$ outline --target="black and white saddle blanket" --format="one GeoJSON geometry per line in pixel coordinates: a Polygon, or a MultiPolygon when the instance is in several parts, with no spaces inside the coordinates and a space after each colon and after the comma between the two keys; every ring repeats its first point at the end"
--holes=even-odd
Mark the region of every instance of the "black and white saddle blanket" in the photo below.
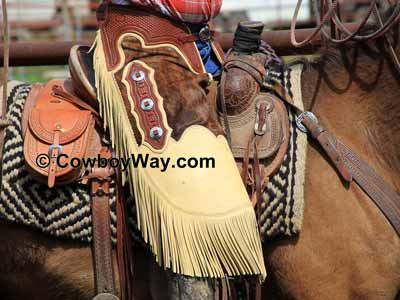
{"type": "MultiPolygon", "coordinates": [[[[23,156],[22,116],[25,101],[31,88],[29,84],[13,81],[8,84],[7,114],[12,123],[6,130],[3,154],[2,177],[0,195],[0,219],[15,223],[29,226],[56,237],[75,240],[86,243],[90,243],[92,239],[92,227],[89,191],[87,187],[76,183],[51,189],[45,185],[37,182],[31,177],[26,168],[23,156]]],[[[302,226],[304,195],[303,191],[306,153],[306,137],[297,129],[294,118],[294,114],[290,111],[289,116],[291,124],[291,137],[288,152],[280,169],[270,181],[264,193],[264,201],[262,206],[261,225],[261,230],[265,237],[265,241],[284,236],[292,236],[298,234],[302,226]]],[[[288,90],[301,105],[301,91],[300,84],[301,66],[287,70],[285,74],[288,90]]],[[[138,245],[144,245],[140,232],[137,228],[135,206],[132,198],[128,196],[129,218],[129,223],[134,243],[138,245]]],[[[116,214],[115,195],[110,199],[112,242],[116,244],[116,214]]]]}

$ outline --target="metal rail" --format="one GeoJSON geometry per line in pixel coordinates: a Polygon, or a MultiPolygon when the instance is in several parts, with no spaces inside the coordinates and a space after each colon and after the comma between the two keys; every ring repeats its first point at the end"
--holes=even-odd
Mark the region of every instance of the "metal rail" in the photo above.
{"type": "MultiPolygon", "coordinates": [[[[49,41],[47,42],[15,42],[10,44],[10,66],[27,66],[50,65],[64,65],[68,63],[69,52],[72,46],[77,44],[90,45],[91,41],[87,41],[59,42],[49,41]]],[[[287,30],[280,30],[278,31],[268,31],[263,33],[262,38],[265,41],[280,55],[307,54],[312,54],[321,47],[321,35],[319,34],[312,42],[302,49],[297,49],[293,47],[290,41],[290,32],[287,30]]],[[[233,37],[233,33],[216,33],[216,38],[225,51],[232,47],[233,37]]],[[[300,39],[307,37],[313,29],[297,29],[296,36],[300,39]]],[[[353,23],[349,23],[345,26],[350,30],[356,29],[357,24],[353,23]]],[[[0,60],[2,60],[3,54],[2,44],[0,44],[0,60]]]]}

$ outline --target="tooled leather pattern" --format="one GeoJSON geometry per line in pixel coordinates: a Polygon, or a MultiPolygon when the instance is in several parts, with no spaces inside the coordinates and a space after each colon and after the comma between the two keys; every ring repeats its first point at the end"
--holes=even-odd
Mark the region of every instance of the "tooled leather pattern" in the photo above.
{"type": "MultiPolygon", "coordinates": [[[[108,197],[99,197],[95,196],[92,200],[92,211],[93,225],[95,262],[96,270],[95,274],[96,276],[96,285],[97,293],[114,293],[114,287],[113,285],[114,281],[111,251],[111,244],[109,240],[111,235],[110,231],[109,206],[108,197]]],[[[103,188],[108,192],[108,183],[98,183],[92,185],[92,190],[103,188]]]]}
{"type": "MultiPolygon", "coordinates": [[[[75,157],[84,157],[86,152],[87,146],[92,135],[98,135],[94,128],[94,120],[89,111],[83,111],[67,101],[53,95],[52,88],[56,85],[65,87],[65,82],[55,80],[48,82],[35,99],[31,99],[28,101],[35,101],[35,106],[29,116],[28,123],[28,128],[25,134],[24,143],[24,154],[26,162],[36,178],[40,179],[44,179],[37,176],[39,174],[45,177],[48,177],[48,168],[40,168],[37,164],[36,160],[40,154],[47,154],[49,150],[49,146],[54,143],[54,131],[57,123],[61,124],[60,143],[62,146],[62,153],[67,154],[70,158],[75,157]],[[69,114],[65,117],[65,110],[69,114]]],[[[57,179],[57,183],[69,182],[75,179],[79,176],[81,170],[75,170],[70,166],[63,168],[57,168],[56,175],[57,179]]]]}
{"type": "MultiPolygon", "coordinates": [[[[37,161],[38,155],[43,154],[47,154],[48,148],[52,143],[47,143],[42,140],[38,140],[29,130],[25,137],[25,146],[24,153],[26,162],[36,171],[44,176],[48,176],[48,168],[41,168],[37,167],[37,161]]],[[[90,141],[96,134],[92,134],[94,129],[89,129],[91,130],[86,130],[77,138],[71,143],[63,146],[62,153],[68,155],[69,158],[78,157],[84,157],[86,151],[88,140],[90,141]]],[[[56,172],[56,177],[59,177],[69,173],[73,167],[69,166],[65,168],[58,168],[56,172]]],[[[94,124],[93,119],[88,125],[89,128],[93,128],[94,124]]],[[[61,163],[64,163],[64,160],[61,160],[61,163]]],[[[79,172],[75,172],[73,173],[79,174],[79,172]]]]}
{"type": "MultiPolygon", "coordinates": [[[[224,89],[226,106],[228,115],[238,115],[246,110],[252,102],[255,96],[259,94],[261,88],[259,84],[251,74],[242,69],[231,66],[226,74],[226,79],[224,89]]],[[[239,60],[247,62],[249,64],[256,64],[264,67],[267,58],[265,54],[259,53],[253,54],[252,56],[248,55],[237,55],[236,53],[232,53],[227,57],[227,61],[236,56],[239,60]]]]}
{"type": "MultiPolygon", "coordinates": [[[[90,111],[75,111],[73,116],[74,118],[71,130],[66,130],[62,123],[61,119],[54,120],[54,125],[49,128],[47,128],[42,124],[41,120],[46,117],[49,111],[43,111],[34,109],[31,114],[29,121],[29,126],[30,128],[37,138],[49,144],[53,143],[54,139],[55,131],[54,133],[55,124],[59,122],[62,127],[60,133],[60,144],[62,145],[71,142],[76,139],[83,134],[87,127],[89,123],[90,117],[90,111]]],[[[61,114],[66,113],[61,111],[59,113],[61,114]]],[[[67,120],[71,124],[71,120],[67,120]]],[[[57,113],[56,111],[51,113],[57,113]]]]}
{"type": "Polygon", "coordinates": [[[197,73],[204,73],[203,65],[194,42],[183,42],[184,39],[191,35],[188,28],[182,24],[173,21],[161,15],[140,10],[112,5],[108,5],[104,8],[105,12],[104,20],[99,19],[102,40],[106,55],[107,67],[109,71],[114,70],[116,66],[120,63],[121,58],[118,50],[118,39],[125,33],[135,33],[141,36],[144,40],[146,45],[151,46],[156,46],[162,44],[170,44],[176,47],[180,50],[197,73]]]}
{"type": "Polygon", "coordinates": [[[135,117],[137,124],[141,129],[142,141],[146,142],[151,145],[154,149],[161,150],[164,146],[170,133],[170,128],[163,125],[166,124],[165,116],[162,112],[162,103],[160,103],[161,97],[157,89],[157,85],[151,75],[152,69],[144,64],[143,62],[139,63],[134,61],[128,67],[125,80],[128,84],[127,88],[131,98],[134,102],[132,106],[136,114],[135,117]],[[143,110],[141,106],[141,101],[146,98],[151,99],[155,105],[149,110],[143,110]],[[157,139],[150,137],[150,129],[157,127],[162,129],[163,133],[161,137],[157,139]],[[132,76],[140,71],[143,72],[144,76],[143,80],[137,81],[133,80],[132,76]]]}
{"type": "Polygon", "coordinates": [[[228,115],[234,115],[239,114],[247,109],[249,105],[248,99],[253,99],[260,91],[258,83],[254,80],[252,80],[251,75],[248,74],[239,69],[233,69],[227,73],[227,79],[225,85],[225,95],[227,111],[228,115]]]}

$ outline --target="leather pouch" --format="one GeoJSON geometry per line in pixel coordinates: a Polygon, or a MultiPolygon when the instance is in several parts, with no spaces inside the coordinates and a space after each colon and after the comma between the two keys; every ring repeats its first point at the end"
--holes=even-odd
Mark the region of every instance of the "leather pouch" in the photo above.
{"type": "Polygon", "coordinates": [[[71,159],[76,158],[82,161],[87,152],[88,146],[95,130],[95,123],[94,118],[91,112],[83,109],[64,99],[55,95],[52,90],[54,86],[61,86],[63,82],[59,82],[53,80],[48,83],[37,96],[36,103],[29,114],[24,141],[24,156],[28,169],[37,180],[45,182],[51,187],[57,184],[69,183],[78,179],[84,171],[81,167],[71,166],[71,159]]]}

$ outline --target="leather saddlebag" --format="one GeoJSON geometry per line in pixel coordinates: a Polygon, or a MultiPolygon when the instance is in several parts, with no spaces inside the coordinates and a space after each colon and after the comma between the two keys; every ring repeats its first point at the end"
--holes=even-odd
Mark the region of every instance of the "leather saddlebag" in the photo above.
{"type": "Polygon", "coordinates": [[[28,97],[28,101],[34,101],[34,105],[26,105],[30,111],[24,111],[24,114],[28,114],[24,142],[24,156],[28,169],[36,179],[43,182],[47,182],[48,186],[52,187],[56,184],[64,184],[77,180],[85,170],[84,170],[81,162],[79,167],[75,163],[71,167],[71,160],[76,157],[75,162],[82,161],[82,159],[88,155],[89,148],[93,148],[93,143],[100,145],[99,141],[93,141],[95,134],[95,121],[91,111],[83,109],[64,97],[58,95],[54,90],[59,89],[65,91],[64,81],[52,80],[41,89],[37,96],[32,98],[28,97]]]}

